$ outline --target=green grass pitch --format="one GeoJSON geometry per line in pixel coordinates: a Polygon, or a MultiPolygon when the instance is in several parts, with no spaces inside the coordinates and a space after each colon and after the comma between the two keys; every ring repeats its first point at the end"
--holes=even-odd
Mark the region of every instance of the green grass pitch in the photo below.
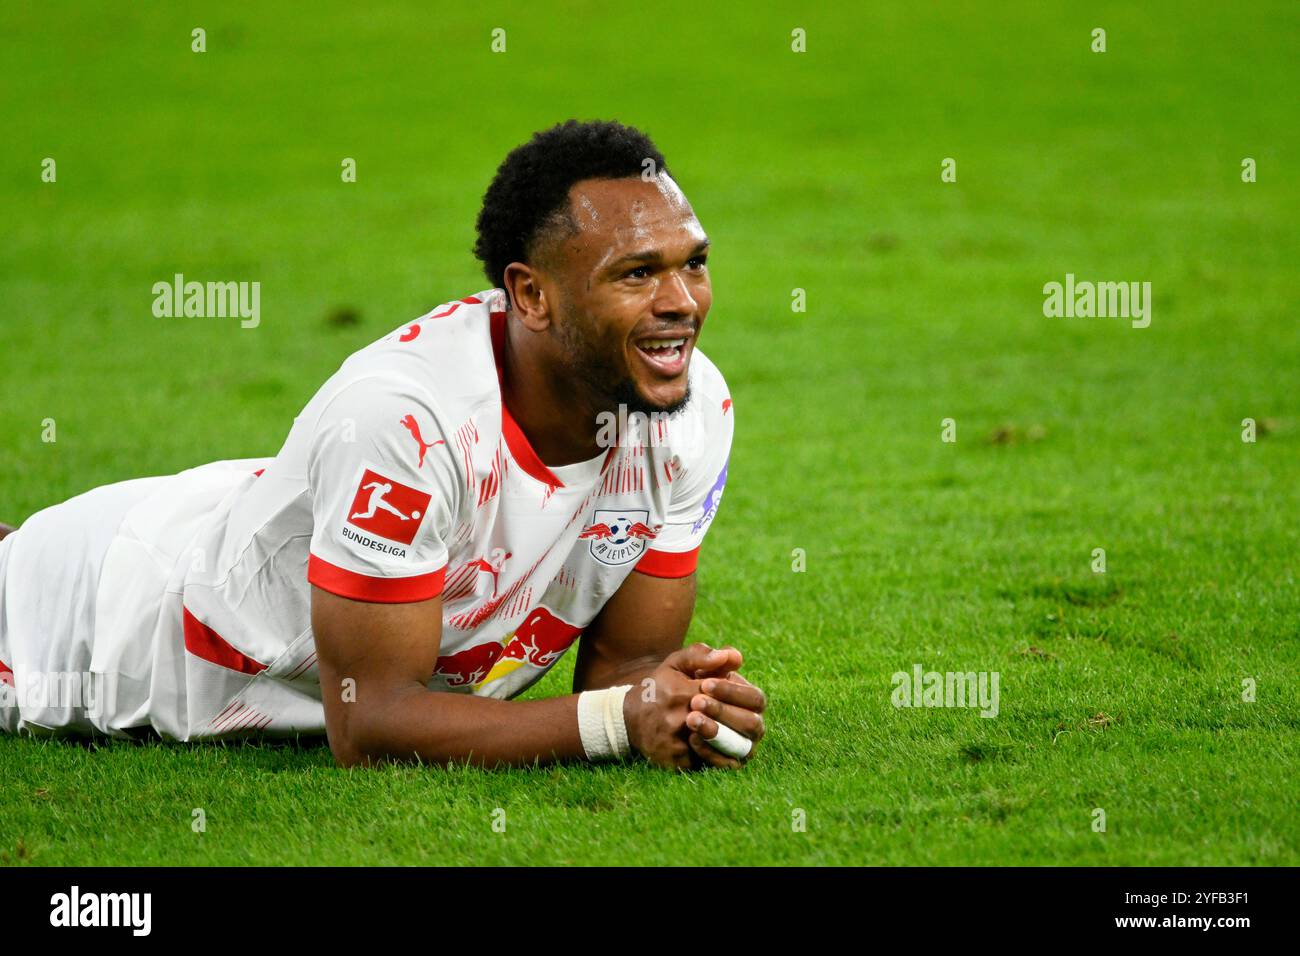
{"type": "MultiPolygon", "coordinates": [[[[746,771],[676,776],[642,765],[487,771],[463,768],[335,769],[325,745],[83,746],[0,737],[0,862],[11,864],[1300,864],[1300,602],[1296,578],[1300,500],[1300,130],[1294,121],[1300,10],[1292,3],[1184,4],[862,4],[583,6],[576,4],[107,4],[7,3],[0,12],[4,145],[0,149],[0,518],[12,522],[92,486],[226,458],[274,454],[303,403],[348,354],[437,303],[487,286],[469,252],[481,193],[507,150],[560,119],[620,118],[655,137],[713,240],[714,303],[701,344],[728,377],[738,421],[727,496],[703,551],[693,639],[741,647],[748,676],[769,693],[768,736],[746,771]],[[174,275],[262,282],[261,321],[153,318],[151,285],[174,275]],[[1070,273],[1080,280],[1150,281],[1153,321],[1045,317],[1042,286],[1070,273]],[[1000,712],[892,706],[892,673],[924,669],[999,673],[1000,712]],[[340,181],[343,158],[356,159],[357,182],[340,181]],[[191,52],[193,28],[206,29],[206,53],[191,52]],[[957,182],[940,181],[943,159],[956,160],[957,182]],[[807,312],[791,311],[792,289],[806,290],[807,312]],[[44,158],[57,161],[57,182],[41,182],[44,158]],[[57,422],[57,443],[40,440],[45,418],[57,422]],[[1256,442],[1242,441],[1244,418],[1259,422],[1256,442]],[[806,30],[806,53],[791,51],[793,29],[806,30]]],[[[568,693],[571,655],[530,694],[568,693]]]]}

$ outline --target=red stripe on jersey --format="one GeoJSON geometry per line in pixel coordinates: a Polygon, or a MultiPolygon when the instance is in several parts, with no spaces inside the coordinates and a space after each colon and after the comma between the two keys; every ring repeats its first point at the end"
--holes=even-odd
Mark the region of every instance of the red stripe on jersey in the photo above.
{"type": "Polygon", "coordinates": [[[341,597],[372,603],[408,603],[426,600],[439,595],[443,589],[446,567],[425,574],[403,577],[375,577],[364,575],[339,567],[311,554],[308,566],[308,582],[341,597]]]}
{"type": "Polygon", "coordinates": [[[292,671],[284,676],[283,680],[292,680],[296,679],[307,672],[312,665],[316,662],[316,653],[314,650],[305,660],[292,671]]]}
{"type": "Polygon", "coordinates": [[[232,709],[242,705],[238,704],[235,702],[231,702],[217,715],[209,722],[209,729],[214,729],[220,722],[232,709]]]}
{"type": "Polygon", "coordinates": [[[2,661],[0,661],[0,683],[6,684],[10,686],[15,686],[14,675],[13,671],[2,661]]]}
{"type": "Polygon", "coordinates": [[[499,445],[492,461],[491,472],[480,488],[478,500],[478,507],[482,506],[496,496],[500,489],[504,468],[504,451],[499,445]]]}
{"type": "Polygon", "coordinates": [[[246,705],[241,702],[236,702],[225,714],[220,720],[214,721],[210,728],[214,731],[224,731],[221,724],[227,722],[235,715],[244,709],[246,705]]]}
{"type": "Polygon", "coordinates": [[[652,550],[648,550],[635,566],[634,570],[651,576],[663,578],[675,578],[686,577],[696,571],[699,547],[690,551],[678,553],[652,550]]]}
{"type": "Polygon", "coordinates": [[[247,674],[254,675],[266,669],[265,665],[245,655],[237,650],[211,628],[196,619],[189,610],[183,607],[183,631],[186,650],[195,656],[214,664],[247,674]]]}
{"type": "Polygon", "coordinates": [[[260,729],[254,725],[261,723],[266,717],[260,712],[249,708],[232,727],[227,728],[227,731],[242,730],[253,730],[260,729]]]}

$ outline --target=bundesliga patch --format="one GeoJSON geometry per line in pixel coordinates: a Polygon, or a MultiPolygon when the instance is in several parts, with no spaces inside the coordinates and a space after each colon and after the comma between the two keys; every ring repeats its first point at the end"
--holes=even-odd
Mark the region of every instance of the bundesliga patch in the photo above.
{"type": "Polygon", "coordinates": [[[431,495],[386,477],[366,467],[362,474],[357,491],[349,508],[345,526],[342,531],[344,537],[361,545],[398,556],[405,556],[405,549],[386,546],[370,537],[374,536],[405,545],[411,544],[431,501],[431,495]],[[346,524],[369,534],[359,535],[346,524]]]}
{"type": "Polygon", "coordinates": [[[635,560],[645,551],[647,542],[657,536],[657,530],[647,526],[648,512],[643,510],[636,511],[595,510],[592,523],[580,533],[579,538],[590,540],[590,553],[597,561],[610,566],[619,566],[635,560]]]}

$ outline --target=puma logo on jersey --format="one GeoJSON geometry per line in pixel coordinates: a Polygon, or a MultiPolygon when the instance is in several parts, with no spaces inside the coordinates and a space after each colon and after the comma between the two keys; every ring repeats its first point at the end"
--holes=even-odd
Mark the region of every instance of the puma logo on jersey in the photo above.
{"type": "Polygon", "coordinates": [[[486,558],[474,559],[468,563],[468,567],[491,575],[493,582],[492,598],[496,597],[499,584],[499,577],[506,561],[511,557],[511,553],[501,548],[493,548],[486,558]]]}
{"type": "Polygon", "coordinates": [[[440,444],[445,444],[444,440],[438,440],[432,443],[425,442],[421,433],[419,424],[413,414],[408,414],[400,420],[400,424],[409,432],[417,444],[418,448],[418,459],[417,468],[422,467],[428,450],[440,444]]]}

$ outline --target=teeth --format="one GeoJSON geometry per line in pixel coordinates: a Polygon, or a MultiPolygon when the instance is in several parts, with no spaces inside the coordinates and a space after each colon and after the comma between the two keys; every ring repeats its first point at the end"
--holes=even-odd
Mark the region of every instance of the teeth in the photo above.
{"type": "Polygon", "coordinates": [[[683,345],[685,341],[684,337],[670,340],[647,340],[644,347],[649,349],[668,348],[677,348],[683,345]]]}

